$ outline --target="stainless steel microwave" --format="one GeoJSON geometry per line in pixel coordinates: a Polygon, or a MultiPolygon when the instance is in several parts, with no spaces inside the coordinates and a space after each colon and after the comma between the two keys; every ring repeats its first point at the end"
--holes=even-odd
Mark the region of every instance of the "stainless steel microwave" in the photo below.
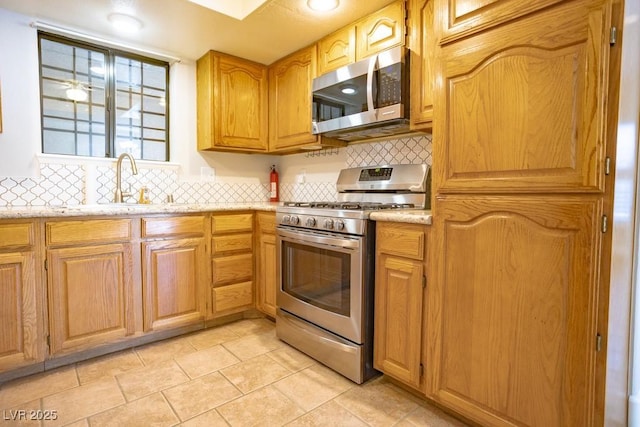
{"type": "Polygon", "coordinates": [[[350,141],[396,135],[409,132],[409,51],[403,47],[396,47],[332,71],[314,79],[312,87],[312,134],[321,134],[346,141],[350,141]]]}

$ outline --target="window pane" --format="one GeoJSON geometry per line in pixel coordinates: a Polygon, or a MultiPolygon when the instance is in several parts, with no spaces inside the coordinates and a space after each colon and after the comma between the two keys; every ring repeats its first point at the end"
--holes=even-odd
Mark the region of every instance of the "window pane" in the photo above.
{"type": "Polygon", "coordinates": [[[159,63],[155,60],[119,53],[110,49],[40,33],[40,60],[43,137],[43,152],[52,153],[103,157],[107,155],[115,157],[124,152],[129,152],[137,158],[168,161],[168,113],[166,103],[168,96],[168,64],[159,63]],[[113,101],[113,111],[107,108],[107,99],[113,101]]]}
{"type": "Polygon", "coordinates": [[[107,141],[104,126],[106,122],[105,95],[105,74],[94,73],[91,68],[99,64],[104,68],[105,53],[53,40],[41,38],[42,109],[43,137],[43,152],[48,153],[95,156],[104,156],[107,141]],[[99,133],[94,135],[95,123],[99,133]],[[99,144],[103,146],[96,151],[95,146],[99,144]]]}

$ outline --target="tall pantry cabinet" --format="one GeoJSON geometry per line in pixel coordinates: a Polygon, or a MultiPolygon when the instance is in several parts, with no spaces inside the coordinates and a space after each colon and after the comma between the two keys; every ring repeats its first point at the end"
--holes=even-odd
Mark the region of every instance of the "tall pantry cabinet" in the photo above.
{"type": "Polygon", "coordinates": [[[612,215],[605,210],[611,195],[605,192],[612,131],[608,126],[609,70],[618,68],[611,62],[610,29],[617,18],[609,0],[479,2],[467,0],[436,0],[435,13],[439,35],[436,67],[434,121],[434,211],[432,265],[434,273],[428,285],[426,335],[426,396],[482,425],[502,426],[513,425],[582,426],[601,424],[601,390],[603,386],[603,320],[598,318],[603,285],[599,278],[606,222],[612,215]]]}

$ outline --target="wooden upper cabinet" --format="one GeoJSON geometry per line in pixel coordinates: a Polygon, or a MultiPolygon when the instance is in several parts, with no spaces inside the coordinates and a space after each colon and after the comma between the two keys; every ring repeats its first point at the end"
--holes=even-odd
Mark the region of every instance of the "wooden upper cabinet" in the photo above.
{"type": "Polygon", "coordinates": [[[410,64],[411,70],[410,74],[411,96],[410,104],[411,108],[411,128],[415,130],[423,129],[432,127],[433,117],[435,67],[435,53],[437,46],[437,36],[434,27],[434,6],[435,0],[410,0],[408,4],[408,18],[409,48],[411,52],[410,64]]]}
{"type": "Polygon", "coordinates": [[[582,0],[564,3],[459,41],[442,46],[439,56],[441,83],[438,96],[443,102],[435,106],[441,136],[434,143],[434,155],[440,160],[434,166],[437,192],[598,192],[603,190],[609,50],[610,5],[601,0],[582,0]]]}
{"type": "Polygon", "coordinates": [[[445,196],[438,200],[438,215],[434,216],[434,244],[431,261],[434,272],[428,285],[427,326],[426,343],[428,365],[425,370],[428,397],[482,425],[501,426],[595,426],[596,357],[598,288],[598,264],[602,235],[599,228],[603,202],[599,196],[463,196],[445,196]]]}
{"type": "Polygon", "coordinates": [[[534,1],[526,0],[443,0],[439,3],[442,7],[441,18],[443,43],[457,39],[525,15],[563,1],[561,0],[538,0],[534,1]]]}
{"type": "Polygon", "coordinates": [[[321,75],[327,72],[352,63],[356,60],[356,30],[355,26],[348,26],[337,31],[319,41],[317,45],[318,51],[318,74],[321,75]]]}
{"type": "Polygon", "coordinates": [[[210,51],[197,61],[197,98],[198,150],[247,151],[265,152],[268,147],[268,95],[267,66],[218,52],[210,51]]]}
{"type": "Polygon", "coordinates": [[[311,96],[312,79],[316,76],[316,67],[317,49],[315,45],[299,51],[277,62],[269,67],[269,125],[270,150],[274,151],[298,148],[308,144],[318,144],[318,136],[311,134],[312,101],[311,96]]]}
{"type": "Polygon", "coordinates": [[[386,7],[364,18],[356,23],[356,60],[367,57],[389,48],[405,44],[406,27],[405,20],[405,0],[399,0],[386,7]]]}

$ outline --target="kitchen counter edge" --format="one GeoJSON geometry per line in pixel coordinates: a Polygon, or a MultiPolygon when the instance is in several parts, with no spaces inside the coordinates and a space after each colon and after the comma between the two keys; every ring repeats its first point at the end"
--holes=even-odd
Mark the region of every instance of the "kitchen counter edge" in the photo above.
{"type": "Polygon", "coordinates": [[[54,207],[35,206],[31,207],[8,207],[0,208],[0,219],[35,218],[73,217],[96,216],[109,216],[132,215],[141,216],[152,214],[192,213],[205,212],[230,211],[246,210],[265,211],[274,211],[282,203],[260,202],[251,202],[247,203],[222,203],[200,204],[152,204],[148,205],[128,204],[118,206],[108,205],[81,205],[54,207]]]}
{"type": "Polygon", "coordinates": [[[377,221],[382,221],[408,223],[426,225],[432,225],[432,214],[431,210],[394,210],[392,211],[382,211],[372,212],[370,215],[370,219],[377,221]]]}

